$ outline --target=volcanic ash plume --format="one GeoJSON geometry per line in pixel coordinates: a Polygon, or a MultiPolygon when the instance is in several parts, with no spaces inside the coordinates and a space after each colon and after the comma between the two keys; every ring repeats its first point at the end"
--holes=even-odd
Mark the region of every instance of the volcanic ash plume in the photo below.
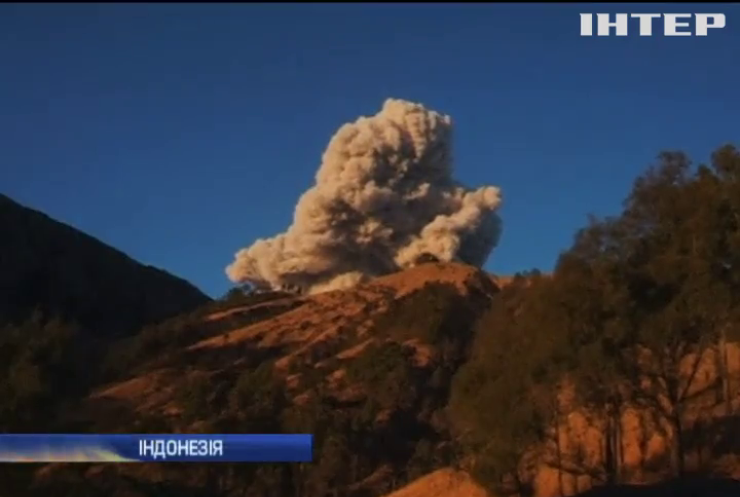
{"type": "Polygon", "coordinates": [[[466,188],[452,178],[451,118],[419,105],[401,100],[388,99],[376,116],[359,118],[356,122],[342,126],[330,141],[316,176],[316,184],[301,196],[295,209],[293,224],[285,232],[272,238],[257,240],[251,247],[240,250],[226,270],[231,281],[272,288],[293,287],[312,293],[354,285],[370,277],[386,274],[413,265],[422,254],[431,255],[442,261],[458,261],[478,266],[483,264],[499,239],[501,223],[495,212],[500,203],[499,189],[491,186],[474,190],[466,188]]]}

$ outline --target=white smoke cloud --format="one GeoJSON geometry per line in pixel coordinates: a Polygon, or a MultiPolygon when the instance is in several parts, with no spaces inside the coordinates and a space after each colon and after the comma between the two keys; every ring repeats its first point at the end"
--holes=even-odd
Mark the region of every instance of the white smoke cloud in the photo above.
{"type": "Polygon", "coordinates": [[[492,186],[471,190],[452,179],[452,127],[450,117],[403,100],[388,99],[376,116],[359,118],[356,122],[342,126],[330,141],[316,176],[316,184],[302,195],[295,209],[293,224],[285,232],[272,238],[257,240],[253,245],[238,252],[226,271],[232,281],[276,288],[288,285],[298,287],[312,293],[352,286],[371,277],[386,274],[412,265],[421,254],[428,253],[443,261],[458,261],[482,267],[500,237],[501,223],[496,211],[501,201],[499,189],[492,186]]]}

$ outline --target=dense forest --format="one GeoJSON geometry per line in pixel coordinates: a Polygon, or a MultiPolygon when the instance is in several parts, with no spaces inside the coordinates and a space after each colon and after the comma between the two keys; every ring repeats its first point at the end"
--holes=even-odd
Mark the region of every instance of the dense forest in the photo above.
{"type": "Polygon", "coordinates": [[[297,402],[286,377],[272,367],[284,351],[270,350],[228,367],[208,364],[179,349],[195,340],[285,313],[302,302],[235,317],[226,324],[204,325],[203,316],[218,311],[295,298],[285,294],[246,294],[239,290],[188,314],[150,326],[107,347],[104,353],[70,322],[36,313],[24,324],[8,324],[0,333],[0,432],[55,431],[164,432],[311,432],[316,440],[315,463],[291,465],[129,465],[137,468],[75,466],[0,468],[0,496],[48,495],[51,490],[69,496],[294,496],[306,497],[382,495],[437,468],[452,466],[468,470],[480,484],[494,493],[527,496],[536,492],[536,467],[545,464],[557,470],[557,496],[575,493],[563,482],[566,475],[582,476],[597,487],[632,482],[650,472],[657,480],[690,475],[735,476],[740,448],[738,373],[729,359],[740,337],[740,151],[727,145],[714,152],[709,165],[694,166],[684,153],[662,153],[654,166],[636,180],[620,214],[604,219],[592,218],[560,256],[553,273],[525,272],[490,296],[485,292],[462,294],[451,285],[430,282],[422,289],[397,299],[375,318],[371,333],[377,340],[356,357],[328,359],[298,366],[289,372],[299,378],[302,402],[297,402]],[[95,388],[166,367],[181,372],[176,397],[181,409],[175,417],[131,411],[97,412],[94,419],[79,419],[79,406],[95,388]],[[627,410],[649,412],[666,441],[665,452],[636,466],[629,462],[622,443],[622,418],[627,410]],[[604,442],[595,458],[563,446],[560,431],[570,414],[579,410],[589,416],[604,442]],[[341,399],[326,386],[325,377],[340,368],[348,384],[361,386],[361,395],[341,399]],[[426,343],[434,352],[432,361],[419,364],[409,343],[426,343]]]}

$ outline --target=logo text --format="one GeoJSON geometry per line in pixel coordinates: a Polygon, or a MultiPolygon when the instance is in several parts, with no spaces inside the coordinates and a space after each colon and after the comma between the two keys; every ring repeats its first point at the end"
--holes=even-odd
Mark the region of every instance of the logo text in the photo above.
{"type": "MultiPolygon", "coordinates": [[[[638,27],[640,36],[654,36],[654,20],[662,19],[663,28],[659,35],[670,36],[708,36],[709,30],[726,28],[726,14],[716,13],[618,13],[613,15],[606,13],[580,13],[580,36],[594,36],[594,15],[596,19],[596,36],[628,36],[631,26],[638,27]]],[[[660,21],[656,24],[661,25],[660,21]]]]}

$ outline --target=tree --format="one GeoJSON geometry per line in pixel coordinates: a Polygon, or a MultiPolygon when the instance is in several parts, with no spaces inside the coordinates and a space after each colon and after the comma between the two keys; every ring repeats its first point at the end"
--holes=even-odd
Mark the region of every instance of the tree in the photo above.
{"type": "Polygon", "coordinates": [[[265,362],[255,369],[243,372],[238,378],[228,397],[228,409],[239,421],[243,429],[248,429],[254,432],[270,433],[280,429],[280,416],[287,403],[285,396],[284,385],[281,379],[273,373],[274,365],[270,362],[265,362]]]}
{"type": "Polygon", "coordinates": [[[712,156],[712,170],[719,183],[719,194],[715,194],[712,198],[717,218],[713,227],[717,249],[715,264],[718,269],[717,274],[718,278],[728,290],[725,295],[724,305],[727,311],[720,314],[723,319],[720,324],[717,356],[719,369],[721,373],[720,398],[724,403],[726,416],[732,414],[732,393],[727,370],[727,342],[740,340],[740,327],[735,324],[740,318],[740,302],[738,298],[740,287],[739,257],[740,243],[740,151],[734,146],[728,145],[718,149],[712,156]],[[719,235],[720,240],[716,240],[719,235]]]}
{"type": "Polygon", "coordinates": [[[478,324],[472,358],[455,375],[449,409],[454,435],[472,461],[472,473],[489,489],[499,492],[522,492],[526,484],[519,471],[522,458],[545,441],[548,428],[556,422],[556,414],[551,408],[557,400],[557,383],[561,368],[554,359],[561,344],[557,329],[556,308],[550,305],[550,283],[542,279],[536,279],[528,285],[524,284],[507,286],[499,295],[490,312],[485,315],[478,324]],[[545,328],[543,322],[556,326],[545,328]]]}
{"type": "Polygon", "coordinates": [[[226,302],[239,302],[241,299],[242,301],[247,294],[244,288],[240,287],[234,287],[229,290],[224,296],[222,300],[226,302]]]}
{"type": "MultiPolygon", "coordinates": [[[[547,283],[535,273],[516,279],[496,297],[494,308],[476,332],[472,358],[456,374],[450,408],[455,434],[473,455],[480,478],[496,482],[517,481],[517,469],[527,451],[543,443],[543,434],[558,426],[558,385],[568,382],[575,386],[580,405],[605,420],[604,478],[609,484],[619,482],[621,470],[621,422],[624,406],[630,402],[658,414],[671,426],[673,470],[679,475],[685,473],[687,406],[698,392],[697,375],[704,357],[717,348],[721,396],[729,414],[731,407],[726,362],[726,343],[737,336],[740,304],[740,154],[733,147],[725,147],[714,154],[712,167],[693,167],[685,154],[673,152],[660,154],[658,164],[636,180],[619,216],[593,220],[578,233],[572,247],[561,256],[552,279],[547,283]]],[[[558,450],[559,467],[565,465],[567,457],[558,450]]]]}
{"type": "Polygon", "coordinates": [[[635,324],[629,311],[630,298],[619,276],[623,273],[614,241],[616,228],[614,220],[591,220],[589,225],[579,232],[572,248],[560,256],[554,277],[554,283],[558,289],[557,305],[561,306],[566,318],[567,345],[562,352],[568,356],[563,359],[569,366],[567,378],[575,387],[579,402],[590,411],[602,415],[605,419],[603,476],[607,485],[620,481],[620,431],[623,408],[629,396],[629,375],[631,359],[628,351],[636,346],[634,331],[635,324]]]}
{"type": "Polygon", "coordinates": [[[718,340],[726,312],[727,296],[719,278],[723,270],[717,262],[722,241],[716,230],[721,222],[716,201],[717,185],[716,177],[706,167],[693,172],[686,156],[679,153],[663,153],[656,167],[637,180],[620,219],[620,245],[625,285],[636,305],[636,341],[640,348],[635,354],[634,364],[637,374],[650,380],[648,389],[637,389],[641,401],[660,412],[671,425],[673,433],[673,461],[676,474],[684,474],[684,411],[703,356],[718,340]],[[692,357],[689,369],[685,371],[685,359],[692,357]]]}
{"type": "Polygon", "coordinates": [[[22,430],[37,431],[51,428],[58,420],[48,416],[49,411],[56,409],[66,402],[84,393],[89,385],[90,377],[87,370],[89,366],[80,339],[78,328],[72,324],[65,323],[58,319],[48,319],[37,313],[24,323],[16,326],[6,326],[0,333],[0,390],[3,400],[0,404],[0,428],[9,431],[22,430]]]}
{"type": "MultiPolygon", "coordinates": [[[[672,425],[675,472],[684,473],[684,409],[691,396],[700,363],[706,352],[724,341],[723,335],[736,306],[737,287],[733,285],[730,268],[727,233],[732,232],[719,176],[705,166],[694,170],[685,155],[680,153],[665,153],[660,156],[659,164],[637,180],[619,218],[595,222],[580,234],[573,248],[562,260],[561,273],[580,266],[580,276],[592,282],[586,285],[593,297],[583,299],[596,312],[582,312],[573,325],[581,345],[593,349],[588,355],[611,367],[604,372],[628,376],[632,383],[632,399],[660,413],[672,425]],[[648,379],[648,388],[644,387],[643,379],[648,379]]],[[[616,399],[617,388],[595,396],[616,399]]],[[[600,378],[590,385],[618,385],[600,378]]],[[[581,362],[580,378],[584,379],[589,369],[581,362]]]]}
{"type": "Polygon", "coordinates": [[[349,469],[348,464],[351,459],[351,454],[348,448],[348,442],[344,434],[338,431],[335,431],[328,435],[321,443],[320,454],[317,460],[318,464],[316,468],[312,471],[311,478],[312,495],[331,495],[335,497],[343,494],[344,487],[348,484],[349,469]]]}

